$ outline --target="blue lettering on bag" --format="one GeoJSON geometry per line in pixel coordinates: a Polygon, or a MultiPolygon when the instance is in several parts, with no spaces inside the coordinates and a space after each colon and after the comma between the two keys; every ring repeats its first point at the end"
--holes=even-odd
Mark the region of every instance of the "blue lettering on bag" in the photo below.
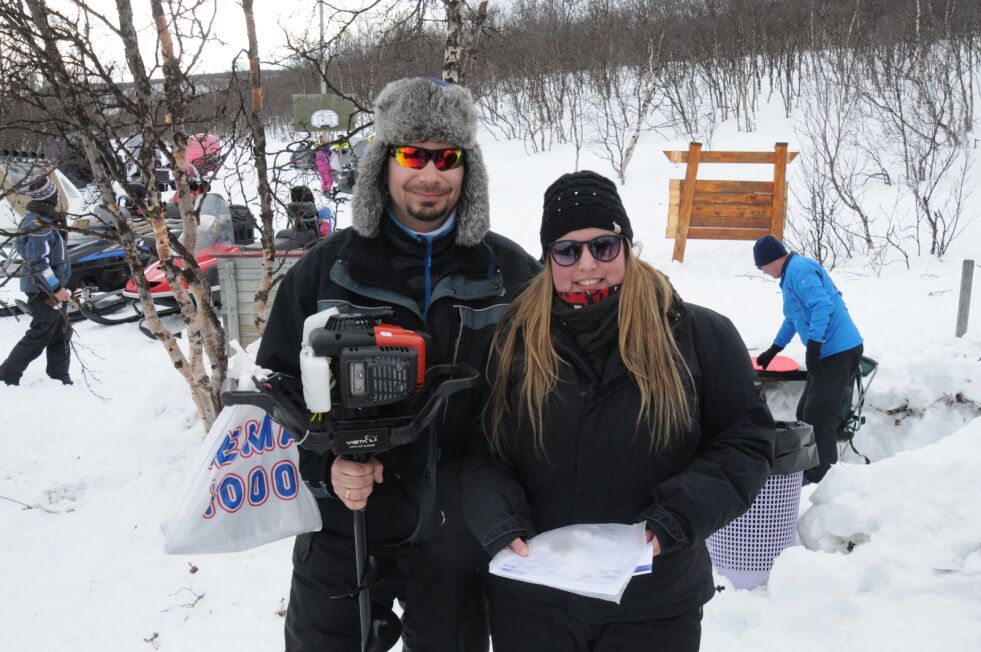
{"type": "Polygon", "coordinates": [[[219,505],[227,512],[233,513],[240,509],[245,500],[245,485],[241,477],[231,473],[223,477],[218,487],[217,496],[219,505]]]}
{"type": "Polygon", "coordinates": [[[209,504],[203,515],[203,518],[210,519],[214,517],[216,513],[216,509],[215,504],[216,500],[215,491],[215,484],[213,479],[209,489],[210,498],[209,500],[209,504]]]}
{"type": "Polygon", "coordinates": [[[269,496],[269,491],[268,480],[265,469],[260,466],[255,466],[249,473],[249,491],[248,500],[250,505],[255,507],[264,504],[269,496]]]}
{"type": "Polygon", "coordinates": [[[244,457],[249,457],[255,453],[260,453],[274,450],[275,446],[272,428],[272,422],[268,414],[259,422],[251,419],[246,425],[246,437],[241,449],[241,455],[244,457]]]}
{"type": "Polygon", "coordinates": [[[283,460],[274,465],[271,473],[273,481],[273,489],[278,498],[284,500],[292,500],[298,494],[297,470],[291,460],[283,460]]]}
{"type": "Polygon", "coordinates": [[[292,435],[285,429],[280,426],[279,429],[278,444],[281,449],[286,449],[290,447],[295,441],[292,435]]]}
{"type": "Polygon", "coordinates": [[[232,462],[237,457],[239,440],[242,430],[241,425],[226,434],[209,468],[216,466],[221,467],[225,466],[232,462]]]}

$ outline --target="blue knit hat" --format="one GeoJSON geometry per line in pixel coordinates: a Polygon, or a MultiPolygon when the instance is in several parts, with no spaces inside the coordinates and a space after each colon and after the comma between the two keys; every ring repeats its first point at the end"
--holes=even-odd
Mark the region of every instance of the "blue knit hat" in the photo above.
{"type": "Polygon", "coordinates": [[[756,241],[753,247],[753,254],[756,267],[760,268],[784,256],[788,255],[788,252],[783,244],[778,239],[771,235],[766,235],[756,241]]]}

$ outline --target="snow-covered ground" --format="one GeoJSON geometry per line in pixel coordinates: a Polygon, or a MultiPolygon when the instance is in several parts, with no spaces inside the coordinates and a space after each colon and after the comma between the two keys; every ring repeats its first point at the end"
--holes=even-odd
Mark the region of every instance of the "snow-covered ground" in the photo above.
{"type": "MultiPolygon", "coordinates": [[[[0,387],[4,450],[0,472],[0,647],[6,650],[273,650],[282,648],[282,615],[289,589],[291,541],[282,541],[239,554],[164,556],[160,529],[204,434],[187,393],[160,346],[129,325],[110,328],[84,321],[76,325],[78,353],[72,369],[77,384],[68,388],[46,378],[41,360],[28,369],[20,387],[0,387]]],[[[966,336],[953,337],[961,262],[966,257],[981,261],[981,226],[976,219],[943,259],[913,258],[910,269],[891,264],[877,277],[861,259],[842,262],[832,273],[866,341],[866,353],[881,364],[866,405],[867,421],[855,444],[875,461],[868,467],[849,454],[818,487],[804,489],[801,528],[810,547],[795,545],[777,559],[768,588],[755,591],[724,590],[705,607],[703,649],[710,650],[965,651],[981,650],[981,418],[981,298],[976,295],[966,336]]],[[[754,269],[750,242],[690,241],[684,264],[670,262],[672,242],[664,238],[668,178],[683,176],[683,167],[668,163],[660,150],[687,146],[646,136],[633,159],[622,194],[645,259],[667,271],[683,298],[729,315],[754,353],[769,345],[781,321],[779,286],[754,269]]],[[[566,147],[529,157],[520,143],[486,139],[483,146],[490,175],[493,227],[537,254],[542,191],[573,165],[574,151],[566,147]]],[[[766,128],[747,136],[724,123],[713,136],[713,149],[768,149],[778,140],[797,146],[792,124],[775,109],[757,121],[766,128]]],[[[790,419],[800,385],[772,388],[770,399],[776,418],[790,419]]],[[[27,324],[5,317],[0,320],[0,355],[6,355],[27,324]]],[[[606,163],[586,153],[580,167],[611,175],[606,163]]],[[[785,353],[803,362],[803,348],[797,341],[785,353]]],[[[9,300],[16,293],[3,287],[0,298],[9,300]]],[[[342,208],[340,227],[350,224],[342,208]]]]}

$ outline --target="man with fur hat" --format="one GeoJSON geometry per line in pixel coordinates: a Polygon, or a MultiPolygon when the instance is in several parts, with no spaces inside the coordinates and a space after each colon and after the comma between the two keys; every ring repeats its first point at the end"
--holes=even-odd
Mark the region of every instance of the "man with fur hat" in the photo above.
{"type": "Polygon", "coordinates": [[[29,328],[0,367],[0,380],[8,385],[18,385],[23,373],[31,362],[46,351],[48,376],[67,385],[73,384],[69,374],[70,356],[70,327],[60,306],[72,296],[66,286],[71,272],[63,236],[58,229],[64,219],[56,210],[59,197],[57,187],[46,177],[40,177],[29,183],[28,191],[30,199],[15,242],[16,250],[24,261],[20,277],[20,288],[27,296],[27,302],[32,318],[29,328]]]}
{"type": "Polygon", "coordinates": [[[841,408],[847,386],[857,371],[863,352],[863,340],[846,307],[840,292],[825,269],[816,260],[788,252],[781,241],[769,234],[756,241],[753,249],[755,265],[765,274],[779,280],[783,298],[784,319],[772,345],[757,357],[758,365],[765,370],[777,354],[788,344],[796,332],[806,348],[807,381],[797,408],[797,419],[813,425],[819,457],[819,465],[804,472],[806,482],[819,482],[838,458],[837,437],[841,408]]]}
{"type": "MultiPolygon", "coordinates": [[[[487,175],[476,138],[477,115],[469,91],[428,77],[393,81],[380,92],[374,108],[375,136],[361,159],[352,202],[352,228],[339,230],[315,246],[282,280],[256,360],[261,366],[299,377],[299,350],[303,321],[311,314],[334,306],[365,310],[391,308],[397,325],[430,334],[425,364],[467,363],[481,370],[497,321],[507,305],[541,266],[515,243],[489,231],[487,175]]],[[[286,650],[359,650],[359,612],[356,597],[330,598],[354,591],[355,563],[351,511],[367,507],[369,553],[393,561],[395,572],[371,588],[374,620],[393,621],[391,606],[397,598],[403,606],[402,637],[405,650],[472,652],[487,649],[487,623],[480,577],[484,562],[481,548],[468,532],[461,513],[459,472],[466,434],[480,417],[480,391],[454,394],[430,431],[413,442],[360,463],[300,448],[301,475],[318,497],[323,520],[323,531],[297,536],[293,559],[293,578],[285,629],[286,650]]]]}

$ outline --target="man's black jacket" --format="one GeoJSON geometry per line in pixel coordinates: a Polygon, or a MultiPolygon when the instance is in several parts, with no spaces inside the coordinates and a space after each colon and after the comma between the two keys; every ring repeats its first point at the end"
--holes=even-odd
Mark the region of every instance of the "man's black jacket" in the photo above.
{"type": "MultiPolygon", "coordinates": [[[[400,229],[385,217],[379,237],[364,238],[351,229],[342,229],[319,243],[285,275],[275,299],[256,360],[261,367],[299,377],[299,354],[303,322],[310,314],[344,303],[353,308],[391,307],[396,315],[390,321],[404,328],[429,333],[431,341],[425,357],[427,366],[465,362],[482,372],[496,322],[508,304],[541,266],[514,242],[489,232],[478,246],[463,247],[453,242],[453,234],[435,241],[427,251],[427,244],[400,229]],[[431,292],[428,306],[424,305],[427,259],[431,292]]],[[[479,417],[481,391],[471,390],[454,395],[428,435],[424,433],[412,444],[379,455],[384,467],[384,482],[374,488],[368,502],[368,538],[373,542],[400,543],[415,531],[421,511],[420,503],[429,499],[434,481],[439,495],[433,513],[444,531],[465,528],[460,512],[458,471],[466,434],[479,417]]],[[[310,486],[329,491],[330,455],[321,456],[300,448],[300,473],[310,486]]],[[[351,537],[351,513],[337,498],[329,497],[319,500],[325,532],[351,537]]]]}

